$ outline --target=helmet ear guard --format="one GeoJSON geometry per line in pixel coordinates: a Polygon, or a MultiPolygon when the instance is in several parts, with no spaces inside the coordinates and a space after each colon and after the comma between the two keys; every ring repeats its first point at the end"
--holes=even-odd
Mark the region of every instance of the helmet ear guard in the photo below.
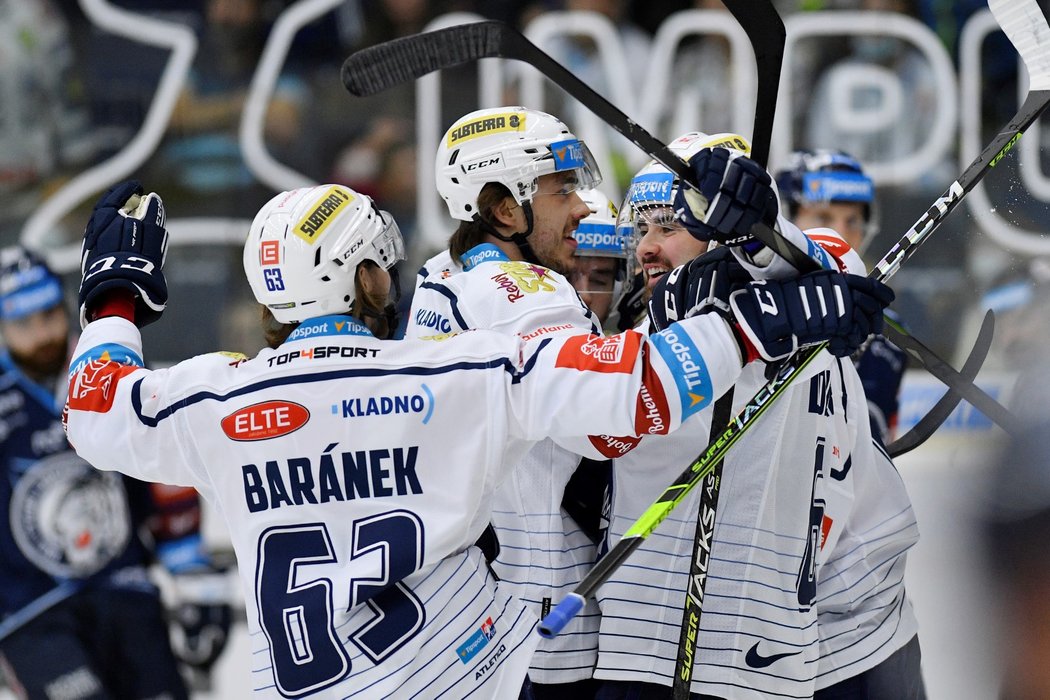
{"type": "Polygon", "coordinates": [[[244,247],[243,264],[249,284],[257,301],[266,306],[279,323],[296,323],[319,315],[347,313],[356,298],[355,278],[358,264],[368,259],[388,270],[405,257],[403,238],[391,215],[379,210],[370,198],[342,185],[323,185],[280,193],[264,205],[253,221],[244,247]]]}

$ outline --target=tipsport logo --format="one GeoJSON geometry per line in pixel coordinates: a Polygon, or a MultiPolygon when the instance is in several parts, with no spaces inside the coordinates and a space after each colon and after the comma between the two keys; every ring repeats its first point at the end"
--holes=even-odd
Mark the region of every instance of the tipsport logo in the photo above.
{"type": "Polygon", "coordinates": [[[426,425],[432,417],[435,409],[435,396],[426,384],[422,384],[420,393],[397,395],[388,395],[361,397],[352,397],[330,406],[332,415],[343,418],[352,419],[380,416],[416,414],[420,415],[422,424],[426,425]]]}
{"type": "Polygon", "coordinates": [[[557,172],[585,167],[585,161],[583,145],[578,139],[571,139],[552,143],[550,147],[554,160],[556,173],[557,172]]]}
{"type": "Polygon", "coordinates": [[[455,650],[462,663],[466,664],[470,662],[481,650],[485,648],[489,641],[495,637],[496,631],[495,625],[491,617],[487,617],[479,629],[474,632],[465,642],[455,650]]]}
{"type": "Polygon", "coordinates": [[[633,204],[671,204],[672,200],[674,176],[668,172],[660,172],[636,176],[630,183],[627,198],[633,204]]]}
{"type": "Polygon", "coordinates": [[[847,201],[852,202],[869,202],[874,198],[873,182],[861,173],[841,172],[830,173],[808,173],[803,176],[803,191],[806,201],[815,202],[847,201]]]}

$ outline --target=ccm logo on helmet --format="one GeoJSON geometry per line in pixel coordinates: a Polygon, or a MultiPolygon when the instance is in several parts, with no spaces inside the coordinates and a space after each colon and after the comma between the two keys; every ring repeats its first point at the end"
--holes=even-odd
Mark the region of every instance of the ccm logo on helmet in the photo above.
{"type": "Polygon", "coordinates": [[[345,207],[354,198],[346,190],[333,186],[327,190],[311,212],[293,226],[293,232],[308,243],[313,244],[315,240],[324,230],[337,213],[345,207]]]}
{"type": "Polygon", "coordinates": [[[255,404],[238,410],[222,419],[221,426],[227,437],[235,441],[252,441],[276,438],[296,431],[309,421],[311,412],[303,406],[293,402],[278,400],[273,400],[255,404]]]}
{"type": "Polygon", "coordinates": [[[449,147],[470,139],[487,134],[511,131],[523,131],[525,127],[525,115],[520,113],[506,113],[483,117],[466,122],[452,128],[449,133],[447,139],[449,147]]]}

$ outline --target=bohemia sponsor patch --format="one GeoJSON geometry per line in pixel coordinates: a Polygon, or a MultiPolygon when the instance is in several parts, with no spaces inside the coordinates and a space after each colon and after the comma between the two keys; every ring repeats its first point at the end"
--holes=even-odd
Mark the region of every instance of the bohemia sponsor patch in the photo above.
{"type": "Polygon", "coordinates": [[[595,335],[581,335],[568,338],[560,350],[555,366],[580,370],[613,373],[617,372],[629,374],[633,372],[636,358],[641,344],[641,335],[632,330],[618,335],[607,337],[595,335]]]}
{"type": "Polygon", "coordinates": [[[101,357],[90,361],[71,378],[67,406],[74,410],[104,413],[111,409],[115,398],[117,384],[121,378],[139,369],[139,367],[120,363],[111,360],[108,353],[103,353],[101,357]]]}
{"type": "Polygon", "coordinates": [[[221,419],[222,431],[233,441],[248,441],[265,440],[283,436],[298,430],[310,420],[310,411],[303,406],[294,402],[279,400],[272,400],[245,407],[221,419]]]}

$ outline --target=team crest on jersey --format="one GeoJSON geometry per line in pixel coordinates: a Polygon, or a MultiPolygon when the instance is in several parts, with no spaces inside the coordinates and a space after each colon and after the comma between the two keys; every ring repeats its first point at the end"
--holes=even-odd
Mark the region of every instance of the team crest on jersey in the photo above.
{"type": "Polygon", "coordinates": [[[545,267],[521,261],[502,262],[498,266],[502,272],[490,278],[502,289],[506,292],[508,301],[512,303],[520,299],[526,294],[554,291],[557,283],[552,276],[551,270],[545,267]]]}
{"type": "Polygon", "coordinates": [[[104,413],[111,409],[115,398],[117,384],[121,378],[139,369],[135,366],[117,363],[111,360],[108,353],[103,353],[101,357],[90,361],[72,377],[68,397],[68,405],[71,409],[85,411],[104,413]]]}
{"type": "Polygon", "coordinates": [[[16,545],[26,558],[42,571],[59,578],[81,578],[99,571],[124,551],[130,538],[129,508],[119,473],[97,470],[71,451],[63,451],[38,461],[24,473],[15,486],[11,498],[10,524],[16,545]]]}
{"type": "Polygon", "coordinates": [[[575,369],[586,371],[632,373],[641,342],[641,336],[632,330],[618,335],[607,337],[596,335],[582,335],[569,338],[560,350],[555,366],[575,369]]]}

